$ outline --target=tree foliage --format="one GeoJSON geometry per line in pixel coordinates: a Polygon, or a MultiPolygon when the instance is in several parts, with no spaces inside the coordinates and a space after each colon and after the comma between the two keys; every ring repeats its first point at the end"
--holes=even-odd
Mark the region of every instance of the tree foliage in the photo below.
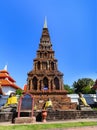
{"type": "Polygon", "coordinates": [[[23,90],[19,89],[17,89],[16,92],[16,94],[21,96],[23,92],[23,90]]]}
{"type": "Polygon", "coordinates": [[[83,79],[78,79],[77,83],[76,80],[73,84],[73,87],[75,91],[75,93],[79,93],[80,92],[85,94],[89,94],[94,93],[96,92],[90,88],[93,86],[94,82],[91,78],[81,78],[83,79]]]}
{"type": "Polygon", "coordinates": [[[74,93],[73,87],[72,89],[69,85],[65,84],[64,87],[64,89],[68,91],[68,94],[70,94],[74,93]]]}

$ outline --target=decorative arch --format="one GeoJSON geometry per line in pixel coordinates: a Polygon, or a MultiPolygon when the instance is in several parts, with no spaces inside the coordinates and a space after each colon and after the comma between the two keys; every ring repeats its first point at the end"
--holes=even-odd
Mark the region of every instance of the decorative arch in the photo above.
{"type": "Polygon", "coordinates": [[[50,83],[51,87],[51,90],[53,90],[53,81],[52,79],[50,83]]]}
{"type": "Polygon", "coordinates": [[[35,90],[37,90],[37,84],[38,80],[35,76],[32,80],[33,88],[35,90]]]}
{"type": "Polygon", "coordinates": [[[30,90],[31,82],[31,80],[29,80],[28,83],[28,90],[30,90]]]}
{"type": "Polygon", "coordinates": [[[55,89],[58,90],[60,89],[59,84],[59,80],[56,76],[54,79],[54,81],[55,89]]]}
{"type": "Polygon", "coordinates": [[[42,58],[42,53],[40,53],[40,58],[42,58]]]}
{"type": "Polygon", "coordinates": [[[45,51],[45,57],[47,57],[47,53],[45,51]]]}
{"type": "Polygon", "coordinates": [[[38,70],[40,70],[40,61],[38,61],[37,66],[38,70]]]}
{"type": "Polygon", "coordinates": [[[55,63],[51,62],[51,69],[54,70],[54,64],[55,63]]]}
{"type": "Polygon", "coordinates": [[[43,84],[44,90],[47,90],[48,88],[48,79],[49,78],[45,77],[43,79],[43,84]]]}

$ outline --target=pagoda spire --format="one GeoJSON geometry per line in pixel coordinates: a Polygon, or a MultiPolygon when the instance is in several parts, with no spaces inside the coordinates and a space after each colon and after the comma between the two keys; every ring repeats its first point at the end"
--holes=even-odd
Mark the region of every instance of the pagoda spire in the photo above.
{"type": "Polygon", "coordinates": [[[47,18],[45,16],[44,27],[42,28],[47,28],[47,18]]]}
{"type": "Polygon", "coordinates": [[[43,27],[42,34],[40,40],[40,46],[43,45],[41,46],[45,46],[41,48],[47,48],[51,49],[51,45],[52,47],[51,42],[49,32],[48,30],[46,17],[45,16],[44,26],[43,27]],[[49,46],[50,47],[48,47],[48,46],[49,46]],[[46,47],[46,46],[47,46],[47,47],[46,47]]]}
{"type": "Polygon", "coordinates": [[[6,65],[5,64],[4,70],[8,71],[7,70],[8,66],[6,65]]]}

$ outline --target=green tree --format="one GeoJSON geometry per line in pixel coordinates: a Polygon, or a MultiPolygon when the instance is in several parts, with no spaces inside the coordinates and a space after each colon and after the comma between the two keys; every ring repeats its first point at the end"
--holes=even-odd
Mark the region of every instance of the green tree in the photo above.
{"type": "Polygon", "coordinates": [[[16,92],[16,94],[21,96],[23,92],[23,90],[19,89],[17,89],[16,92]]]}
{"type": "Polygon", "coordinates": [[[73,84],[73,87],[75,91],[75,93],[79,93],[80,92],[85,94],[89,94],[94,93],[96,92],[90,88],[93,86],[94,82],[91,78],[81,78],[83,79],[78,79],[77,83],[76,80],[73,84]]]}
{"type": "Polygon", "coordinates": [[[72,89],[68,84],[64,84],[64,89],[68,91],[68,94],[70,94],[74,93],[73,87],[72,89]]]}

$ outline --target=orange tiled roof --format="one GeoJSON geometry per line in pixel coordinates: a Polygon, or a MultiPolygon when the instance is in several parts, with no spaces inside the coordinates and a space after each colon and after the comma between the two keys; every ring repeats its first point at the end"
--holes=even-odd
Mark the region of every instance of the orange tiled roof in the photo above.
{"type": "Polygon", "coordinates": [[[95,90],[97,89],[97,85],[95,86],[93,86],[92,89],[95,90]]]}
{"type": "Polygon", "coordinates": [[[16,81],[11,77],[10,77],[8,72],[4,70],[3,70],[1,71],[0,72],[0,78],[7,78],[14,82],[16,81]]]}
{"type": "Polygon", "coordinates": [[[9,74],[8,71],[4,70],[0,70],[0,73],[5,73],[9,74]]]}
{"type": "Polygon", "coordinates": [[[28,90],[27,89],[27,84],[25,84],[24,87],[24,91],[28,90]]]}
{"type": "Polygon", "coordinates": [[[97,88],[97,78],[95,82],[95,83],[92,88],[96,90],[97,88]]]}
{"type": "Polygon", "coordinates": [[[2,87],[5,86],[5,87],[10,86],[16,89],[22,89],[15,84],[15,80],[9,75],[8,71],[4,69],[5,70],[0,70],[0,83],[2,87]]]}
{"type": "Polygon", "coordinates": [[[2,88],[4,85],[5,87],[10,86],[16,89],[22,89],[15,84],[15,83],[10,81],[6,79],[1,79],[3,80],[0,80],[2,88]]]}

